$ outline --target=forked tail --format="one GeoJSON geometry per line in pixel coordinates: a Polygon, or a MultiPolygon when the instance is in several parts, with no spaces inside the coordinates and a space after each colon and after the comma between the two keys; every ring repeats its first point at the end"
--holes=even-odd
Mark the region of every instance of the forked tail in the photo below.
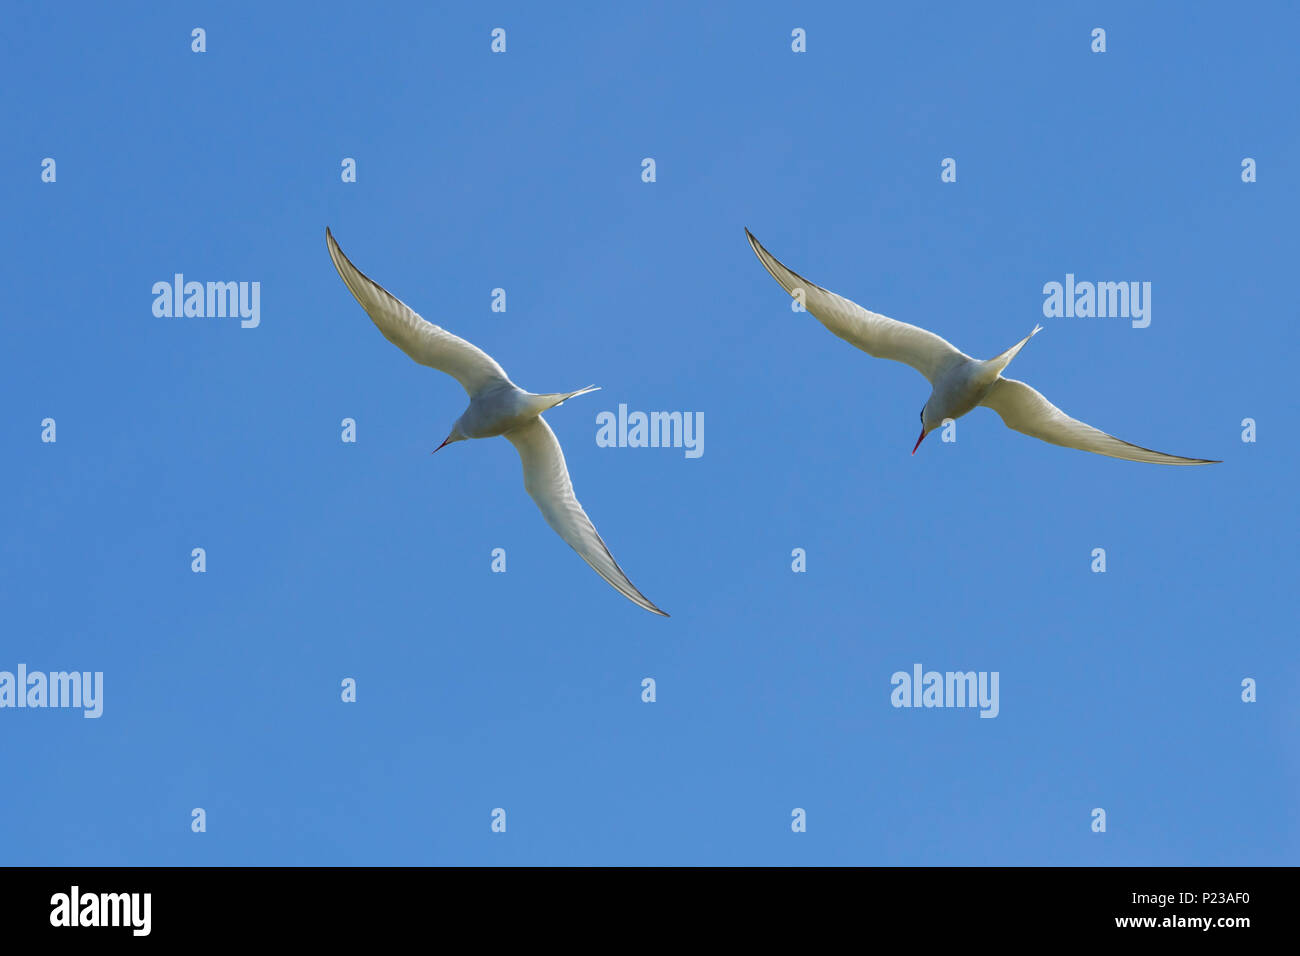
{"type": "Polygon", "coordinates": [[[1040,324],[1036,324],[1035,328],[1024,338],[1007,350],[995,357],[984,362],[984,366],[994,378],[1001,373],[1033,336],[1044,328],[1040,324]]]}
{"type": "Polygon", "coordinates": [[[595,391],[600,390],[600,386],[590,385],[581,389],[567,393],[548,393],[538,397],[549,400],[549,404],[544,407],[549,408],[557,407],[568,399],[595,391]]]}

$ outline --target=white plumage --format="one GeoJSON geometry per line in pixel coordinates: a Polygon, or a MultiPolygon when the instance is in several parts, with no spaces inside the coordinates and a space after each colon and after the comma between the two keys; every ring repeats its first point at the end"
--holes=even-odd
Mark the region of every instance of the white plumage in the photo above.
{"type": "Polygon", "coordinates": [[[933,332],[868,311],[851,301],[806,280],[779,262],[745,229],[750,243],[763,266],[790,295],[801,299],[806,309],[832,332],[870,355],[906,363],[924,375],[934,388],[921,413],[922,429],[917,448],[927,433],[947,419],[956,419],[981,404],[996,411],[1008,427],[1049,443],[1132,461],[1177,465],[1218,463],[1210,460],[1178,457],[1128,443],[1067,415],[1027,384],[1001,376],[1001,372],[1041,327],[1036,327],[1026,338],[994,358],[982,362],[967,355],[933,332]]]}
{"type": "Polygon", "coordinates": [[[454,425],[448,437],[440,446],[466,439],[503,435],[516,447],[521,459],[525,487],[549,524],[597,573],[628,599],[657,615],[669,616],[638,591],[619,566],[575,496],[561,446],[541,413],[571,398],[596,389],[592,386],[566,393],[531,393],[517,387],[497,362],[473,344],[427,321],[360,271],[348,260],[327,228],[329,254],[342,280],[384,336],[417,362],[450,375],[463,385],[471,403],[454,425]]]}

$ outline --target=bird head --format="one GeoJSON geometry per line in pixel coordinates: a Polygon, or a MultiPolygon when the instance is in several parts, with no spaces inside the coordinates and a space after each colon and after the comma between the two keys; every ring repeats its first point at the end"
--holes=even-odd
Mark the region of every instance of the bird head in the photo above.
{"type": "Polygon", "coordinates": [[[928,404],[921,409],[920,418],[922,426],[922,430],[912,451],[914,456],[921,443],[928,433],[932,430],[934,426],[927,423],[925,415],[928,404]]]}
{"type": "Polygon", "coordinates": [[[461,431],[459,419],[454,425],[448,437],[432,452],[435,453],[447,445],[458,441],[465,440],[469,437],[461,431]]]}

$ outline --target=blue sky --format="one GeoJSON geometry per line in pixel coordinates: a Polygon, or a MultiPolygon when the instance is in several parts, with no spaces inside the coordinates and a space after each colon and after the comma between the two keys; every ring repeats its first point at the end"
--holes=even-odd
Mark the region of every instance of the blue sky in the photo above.
{"type": "Polygon", "coordinates": [[[290,9],[258,4],[22,6],[0,42],[7,97],[1,174],[8,300],[0,362],[4,443],[0,669],[103,671],[103,717],[56,709],[0,709],[0,861],[13,864],[1295,864],[1300,843],[1296,633],[1295,224],[1294,9],[1099,5],[639,5],[558,13],[526,4],[290,9]],[[339,280],[324,248],[327,224],[355,263],[432,321],[472,340],[534,392],[604,386],[549,413],[581,500],[632,581],[673,617],[645,614],[606,585],[549,529],[522,488],[516,451],[500,439],[458,444],[430,457],[467,401],[454,380],[413,364],[379,335],[339,280]],[[972,355],[989,357],[1046,324],[1010,369],[1070,413],[1137,444],[1225,463],[1186,470],[1128,463],[1050,446],[1010,431],[983,408],[909,455],[929,386],[911,368],[867,357],[797,312],[749,251],[744,226],[793,269],[873,310],[935,330],[972,355]],[[1000,713],[891,707],[891,674],[914,666],[1000,674],[1000,713]],[[705,451],[597,447],[596,414],[618,407],[704,413],[705,451]],[[173,277],[261,283],[260,322],[154,316],[151,286],[173,277]],[[1152,283],[1151,326],[1116,318],[1043,318],[1043,284],[1078,279],[1152,283]],[[208,52],[191,53],[191,28],[204,27],[208,52]],[[492,28],[506,29],[506,53],[489,51],[492,28]],[[490,571],[492,548],[506,549],[507,573],[490,571]],[[1106,29],[1107,52],[1090,52],[1093,28],[1106,29]],[[1242,702],[1242,679],[1258,681],[1258,702],[1242,702]]]}

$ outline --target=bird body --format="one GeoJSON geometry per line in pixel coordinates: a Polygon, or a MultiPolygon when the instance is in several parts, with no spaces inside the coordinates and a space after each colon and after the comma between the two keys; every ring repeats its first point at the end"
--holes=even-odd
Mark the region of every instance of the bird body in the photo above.
{"type": "Polygon", "coordinates": [[[983,405],[995,410],[1008,427],[1047,442],[1125,460],[1172,465],[1189,465],[1218,463],[1210,460],[1174,456],[1125,442],[1065,414],[1029,385],[1001,374],[1042,326],[1037,326],[1025,338],[994,358],[982,361],[965,354],[933,332],[874,313],[803,278],[775,259],[746,228],[746,234],[756,256],[777,282],[832,332],[872,356],[899,361],[912,366],[930,381],[933,391],[921,411],[922,432],[913,449],[913,455],[927,434],[948,419],[956,419],[983,405]]]}
{"type": "Polygon", "coordinates": [[[434,451],[458,441],[503,436],[513,443],[521,458],[525,488],[551,527],[602,577],[629,600],[658,615],[668,616],[635,588],[615,560],[575,496],[562,450],[542,413],[574,397],[596,390],[596,385],[564,393],[531,393],[515,385],[497,362],[473,344],[425,320],[350,263],[327,228],[327,248],[340,277],[384,336],[417,362],[456,377],[469,396],[469,405],[452,427],[446,439],[434,451]]]}
{"type": "Polygon", "coordinates": [[[457,436],[454,440],[487,438],[505,435],[512,430],[529,423],[545,411],[558,406],[568,399],[598,389],[597,385],[566,393],[532,393],[518,387],[511,382],[505,382],[472,394],[470,404],[453,426],[452,434],[457,436]]]}
{"type": "Polygon", "coordinates": [[[956,419],[977,408],[1000,377],[1001,373],[1030,339],[1042,329],[1037,325],[1032,332],[1014,346],[992,359],[981,361],[962,355],[941,371],[933,385],[932,393],[923,409],[922,422],[927,432],[939,426],[947,419],[956,419]]]}

